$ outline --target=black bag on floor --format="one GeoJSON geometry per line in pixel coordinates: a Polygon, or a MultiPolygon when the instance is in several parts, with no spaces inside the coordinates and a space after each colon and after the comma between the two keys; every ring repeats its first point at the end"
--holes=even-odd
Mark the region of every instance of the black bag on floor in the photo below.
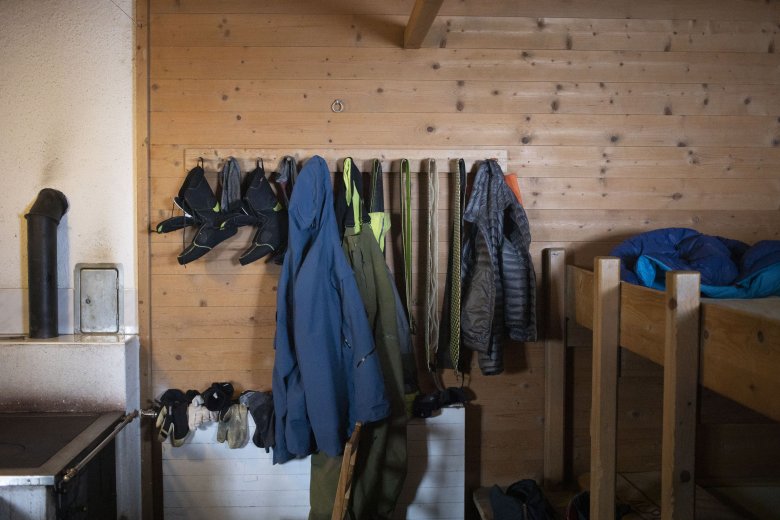
{"type": "Polygon", "coordinates": [[[552,520],[556,518],[554,510],[545,498],[541,489],[534,480],[524,479],[510,485],[504,493],[499,486],[495,485],[491,488],[490,497],[494,520],[552,520]]]}

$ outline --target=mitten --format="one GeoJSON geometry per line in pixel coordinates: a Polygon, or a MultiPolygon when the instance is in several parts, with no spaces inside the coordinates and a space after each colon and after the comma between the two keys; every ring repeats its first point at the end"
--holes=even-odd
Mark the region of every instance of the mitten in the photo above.
{"type": "Polygon", "coordinates": [[[248,414],[246,406],[242,404],[233,404],[221,417],[218,424],[217,437],[217,442],[221,443],[226,442],[229,448],[233,449],[242,447],[246,443],[248,426],[247,417],[248,414]]]}
{"type": "Polygon", "coordinates": [[[178,389],[170,389],[163,393],[159,400],[165,410],[164,415],[162,410],[158,417],[159,430],[158,437],[162,442],[166,438],[170,438],[171,446],[178,447],[183,445],[185,438],[189,432],[187,414],[188,401],[184,393],[178,389]]]}
{"type": "Polygon", "coordinates": [[[246,406],[254,421],[256,428],[252,439],[254,444],[258,447],[265,448],[267,453],[275,444],[274,431],[275,416],[273,400],[271,392],[245,391],[239,398],[239,402],[246,406]]]}

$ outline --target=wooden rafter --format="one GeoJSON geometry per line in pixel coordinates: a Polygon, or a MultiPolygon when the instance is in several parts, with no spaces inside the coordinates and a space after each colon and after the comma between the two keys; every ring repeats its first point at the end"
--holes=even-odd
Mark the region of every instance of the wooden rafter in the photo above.
{"type": "Polygon", "coordinates": [[[444,0],[416,0],[404,33],[404,48],[409,49],[415,49],[420,48],[436,17],[444,0]]]}

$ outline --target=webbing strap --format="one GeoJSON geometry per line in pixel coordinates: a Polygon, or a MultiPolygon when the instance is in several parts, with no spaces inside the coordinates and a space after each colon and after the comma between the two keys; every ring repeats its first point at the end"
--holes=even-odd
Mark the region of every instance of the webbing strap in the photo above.
{"type": "Polygon", "coordinates": [[[428,194],[428,207],[426,223],[427,229],[427,274],[425,310],[425,344],[427,365],[430,372],[436,372],[436,353],[438,349],[439,333],[438,286],[438,211],[439,181],[435,159],[428,159],[427,164],[428,194]]]}
{"type": "Polygon", "coordinates": [[[289,201],[297,176],[297,164],[295,158],[291,156],[284,156],[281,161],[279,170],[275,175],[275,182],[281,186],[281,194],[286,208],[289,208],[289,201]]]}
{"type": "Polygon", "coordinates": [[[450,297],[450,356],[454,370],[459,372],[460,346],[460,320],[461,288],[462,281],[461,276],[461,250],[463,210],[465,201],[466,172],[464,159],[458,161],[458,173],[455,178],[455,182],[453,198],[452,221],[453,226],[452,235],[452,247],[450,253],[451,278],[450,297]]]}
{"type": "Polygon", "coordinates": [[[390,228],[390,219],[384,210],[383,173],[380,159],[374,159],[372,167],[372,172],[370,184],[370,190],[367,207],[371,228],[382,252],[385,253],[386,236],[390,228]]]}
{"type": "Polygon", "coordinates": [[[218,176],[218,182],[220,189],[220,212],[226,213],[238,210],[241,206],[241,180],[240,167],[237,160],[233,157],[228,157],[223,166],[218,176]]]}
{"type": "MultiPolygon", "coordinates": [[[[354,228],[353,230],[354,234],[360,234],[362,227],[361,213],[362,207],[362,199],[358,188],[357,190],[352,178],[352,167],[353,163],[352,158],[349,157],[344,160],[343,167],[343,173],[342,177],[344,184],[347,207],[351,206],[353,215],[354,228]]],[[[360,174],[358,173],[358,179],[360,174]]]]}
{"type": "Polygon", "coordinates": [[[402,227],[401,232],[404,268],[403,273],[405,305],[411,333],[416,334],[416,324],[413,315],[412,308],[413,304],[412,297],[412,237],[411,204],[412,182],[409,161],[406,159],[401,159],[400,163],[401,225],[402,227]]]}

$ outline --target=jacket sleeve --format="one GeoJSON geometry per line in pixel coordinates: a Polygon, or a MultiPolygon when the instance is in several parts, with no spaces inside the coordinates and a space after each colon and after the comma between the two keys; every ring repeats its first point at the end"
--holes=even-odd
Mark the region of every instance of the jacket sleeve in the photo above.
{"type": "Polygon", "coordinates": [[[297,455],[305,455],[309,453],[306,449],[311,437],[311,425],[306,414],[305,398],[298,365],[293,346],[288,301],[289,287],[283,274],[277,297],[277,325],[274,341],[275,355],[272,386],[275,412],[275,423],[274,427],[276,443],[274,450],[274,463],[283,463],[297,455]]]}
{"type": "Polygon", "coordinates": [[[505,236],[500,252],[500,257],[504,302],[504,322],[509,331],[510,337],[516,341],[535,341],[537,337],[536,324],[535,272],[529,250],[530,242],[530,234],[528,221],[524,211],[517,203],[513,203],[506,211],[510,213],[510,218],[504,219],[506,223],[504,229],[505,236]]]}
{"type": "Polygon", "coordinates": [[[414,346],[412,341],[408,319],[398,292],[388,269],[387,276],[393,293],[396,313],[396,322],[399,345],[399,350],[401,355],[404,385],[404,394],[414,394],[419,392],[414,346]]]}
{"type": "Polygon", "coordinates": [[[495,282],[489,247],[484,234],[478,225],[474,224],[470,234],[468,246],[464,248],[464,255],[468,254],[471,257],[464,260],[465,274],[463,282],[463,293],[461,307],[461,329],[463,346],[472,350],[487,353],[490,349],[495,299],[495,282]]]}
{"type": "Polygon", "coordinates": [[[272,390],[275,413],[275,422],[274,426],[275,436],[275,443],[273,457],[273,463],[283,463],[294,457],[287,451],[285,432],[287,417],[287,389],[286,382],[293,368],[293,360],[289,343],[289,337],[287,333],[286,318],[286,308],[284,304],[284,284],[281,280],[277,297],[277,314],[276,318],[277,324],[274,342],[275,356],[272,383],[272,390]]]}
{"type": "Polygon", "coordinates": [[[389,416],[390,408],[386,395],[381,369],[376,351],[372,333],[357,285],[351,276],[345,276],[340,281],[340,294],[342,309],[342,334],[345,344],[352,356],[350,360],[352,376],[350,412],[351,420],[365,422],[374,422],[389,416]]]}

